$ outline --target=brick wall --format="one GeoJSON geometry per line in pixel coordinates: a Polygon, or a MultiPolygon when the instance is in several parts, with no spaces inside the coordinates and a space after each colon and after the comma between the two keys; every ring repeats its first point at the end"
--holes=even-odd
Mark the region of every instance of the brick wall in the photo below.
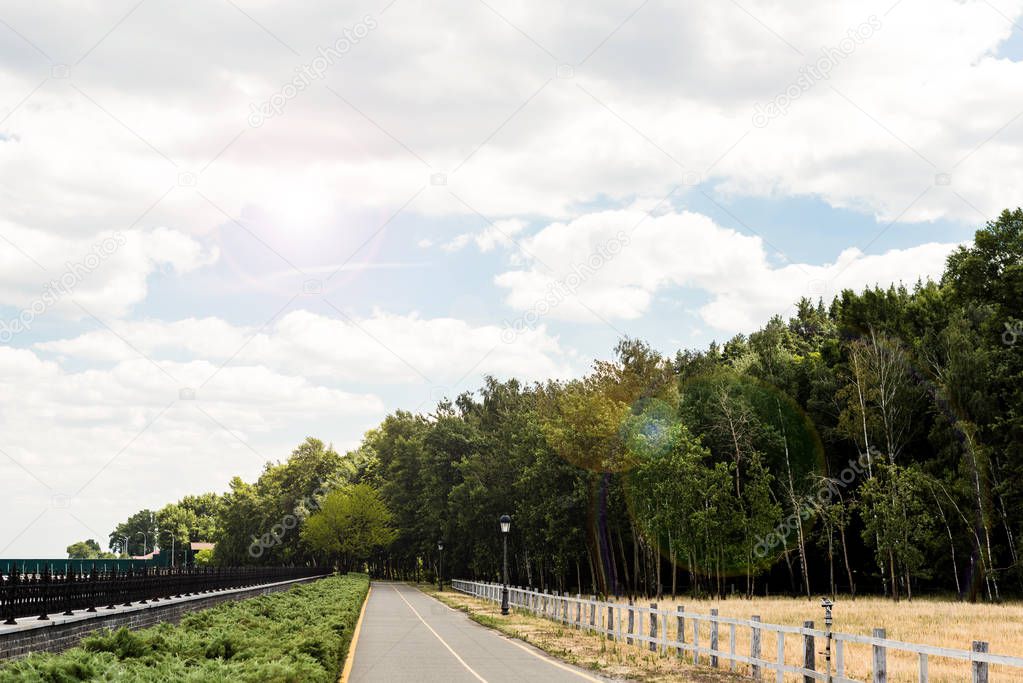
{"type": "Polygon", "coordinates": [[[130,608],[118,607],[116,611],[105,614],[103,608],[94,614],[80,612],[68,617],[55,617],[52,621],[35,624],[22,619],[16,627],[0,627],[0,661],[20,658],[35,652],[58,652],[71,648],[90,633],[99,629],[117,629],[123,627],[133,630],[150,627],[162,622],[177,623],[183,615],[189,612],[205,609],[221,603],[265,595],[287,590],[298,584],[316,580],[321,576],[254,587],[224,591],[145,604],[136,604],[130,608]]]}

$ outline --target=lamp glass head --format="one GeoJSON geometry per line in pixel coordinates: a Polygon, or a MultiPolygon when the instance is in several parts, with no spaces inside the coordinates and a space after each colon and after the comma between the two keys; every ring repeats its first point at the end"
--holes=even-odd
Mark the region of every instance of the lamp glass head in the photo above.
{"type": "Polygon", "coordinates": [[[506,515],[502,515],[500,519],[500,526],[502,533],[509,533],[511,525],[511,520],[510,516],[506,515]]]}

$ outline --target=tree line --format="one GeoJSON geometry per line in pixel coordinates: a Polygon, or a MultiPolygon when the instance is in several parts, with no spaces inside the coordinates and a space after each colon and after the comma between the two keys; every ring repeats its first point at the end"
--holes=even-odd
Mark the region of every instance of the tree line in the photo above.
{"type": "Polygon", "coordinates": [[[186,540],[215,540],[214,561],[224,563],[338,563],[397,578],[433,578],[439,566],[438,540],[443,542],[445,575],[491,579],[500,578],[501,541],[497,519],[507,512],[513,519],[508,548],[512,583],[600,594],[686,592],[702,595],[877,593],[899,599],[920,592],[953,594],[962,599],[998,600],[1023,589],[1018,540],[1023,530],[1023,212],[1017,208],[978,230],[973,243],[950,254],[941,281],[843,292],[829,303],[802,299],[790,320],[774,317],[756,332],[667,357],[637,339],[621,339],[611,360],[599,361],[580,379],[532,383],[488,378],[480,389],[441,402],[428,415],[397,411],[366,434],[360,448],[343,455],[311,437],[284,462],[269,464],[255,483],[234,479],[227,494],[190,497],[156,512],[140,511],[110,534],[111,549],[138,527],[186,540]]]}

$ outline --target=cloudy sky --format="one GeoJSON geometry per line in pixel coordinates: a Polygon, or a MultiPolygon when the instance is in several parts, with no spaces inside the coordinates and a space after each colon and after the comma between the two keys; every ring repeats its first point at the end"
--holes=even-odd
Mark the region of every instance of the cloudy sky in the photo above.
{"type": "Polygon", "coordinates": [[[80,0],[48,3],[8,0],[0,6],[0,493],[0,557],[60,556],[71,541],[105,537],[117,520],[192,492],[223,490],[232,474],[254,479],[266,460],[282,458],[307,434],[348,449],[391,409],[420,409],[478,385],[482,374],[529,379],[578,375],[625,334],[646,338],[665,353],[750,331],[803,296],[828,298],[841,289],[938,275],[947,253],[1019,196],[1023,126],[1023,0],[902,0],[830,2],[603,0],[381,0],[297,3],[280,0],[80,0]]]}

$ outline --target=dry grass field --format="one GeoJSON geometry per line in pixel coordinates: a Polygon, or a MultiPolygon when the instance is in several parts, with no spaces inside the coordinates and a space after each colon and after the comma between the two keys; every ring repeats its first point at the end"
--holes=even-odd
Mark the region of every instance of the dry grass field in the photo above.
{"type": "MultiPolygon", "coordinates": [[[[885,628],[887,639],[967,650],[975,639],[989,642],[989,652],[1023,657],[1023,603],[1016,602],[998,605],[968,604],[942,600],[918,599],[896,603],[885,599],[839,597],[833,609],[834,632],[870,636],[874,628],[885,628]]],[[[513,624],[504,623],[502,629],[556,655],[567,653],[581,665],[590,665],[606,674],[643,681],[704,680],[706,656],[698,670],[677,661],[675,657],[659,658],[637,646],[609,642],[601,636],[585,635],[557,624],[515,614],[513,624]]],[[[687,613],[708,614],[715,607],[721,616],[743,619],[759,614],[761,622],[801,627],[804,621],[813,621],[816,628],[823,629],[823,610],[818,599],[764,598],[752,599],[660,601],[657,607],[675,612],[677,604],[683,604],[687,613]]],[[[928,664],[930,682],[970,681],[971,674],[969,662],[930,656],[928,664]]],[[[870,645],[845,644],[845,675],[856,680],[870,681],[872,656],[870,645]]],[[[888,681],[918,681],[918,655],[888,650],[888,681]]],[[[447,591],[445,598],[448,603],[479,614],[482,622],[497,614],[496,605],[447,591]]],[[[803,638],[789,633],[784,638],[787,665],[802,664],[803,638]]],[[[1023,669],[991,666],[990,682],[1023,681],[1023,669]]],[[[773,661],[776,651],[776,634],[763,630],[761,656],[773,661]]],[[[736,652],[749,655],[750,629],[736,627],[736,652]]],[[[729,650],[729,626],[719,626],[719,649],[729,650]]],[[[710,640],[710,624],[702,623],[700,630],[700,645],[706,647],[710,640]]],[[[693,620],[686,619],[686,642],[692,642],[693,620]]],[[[677,632],[674,618],[669,620],[669,637],[674,638],[677,632]]],[[[823,655],[817,654],[817,669],[823,670],[823,655]]],[[[774,680],[774,671],[765,672],[765,680],[774,680]]],[[[722,662],[722,674],[727,678],[728,663],[722,662]]],[[[802,677],[786,674],[786,680],[797,681],[802,677]]],[[[748,669],[740,664],[737,673],[748,674],[748,669]]],[[[822,641],[815,644],[818,654],[823,648],[822,641]]]]}
{"type": "MultiPolygon", "coordinates": [[[[834,632],[870,636],[874,628],[884,628],[888,639],[943,647],[969,650],[974,640],[989,641],[989,652],[1023,657],[1023,604],[1017,602],[997,605],[960,603],[952,601],[921,599],[896,603],[878,598],[857,598],[839,597],[833,609],[834,632]]],[[[813,621],[816,628],[823,629],[823,610],[818,599],[761,598],[753,599],[661,601],[657,606],[674,611],[680,603],[688,613],[708,614],[715,607],[721,616],[745,619],[758,614],[763,622],[791,626],[802,626],[804,621],[813,621]]],[[[970,679],[969,663],[931,656],[929,660],[930,681],[962,681],[970,679]]],[[[871,649],[868,645],[847,644],[845,654],[846,675],[861,680],[870,680],[871,649]]],[[[917,681],[918,655],[888,651],[887,660],[890,681],[917,681]]],[[[802,639],[788,634],[785,638],[786,662],[795,665],[801,663],[802,639]]],[[[1023,670],[992,666],[990,676],[992,681],[1023,681],[1023,670]]],[[[764,631],[761,656],[772,660],[776,651],[775,634],[764,631]]],[[[748,629],[736,628],[736,652],[748,654],[750,634],[748,629]]],[[[721,649],[728,648],[728,629],[722,625],[719,636],[721,649]]],[[[709,624],[703,624],[700,639],[702,645],[709,643],[709,624]]],[[[691,641],[692,624],[687,621],[687,641],[691,641]]],[[[675,635],[675,624],[669,624],[669,634],[675,635]]],[[[822,656],[818,655],[818,668],[823,668],[822,656]]],[[[824,644],[817,642],[817,651],[822,650],[824,644]]]]}

